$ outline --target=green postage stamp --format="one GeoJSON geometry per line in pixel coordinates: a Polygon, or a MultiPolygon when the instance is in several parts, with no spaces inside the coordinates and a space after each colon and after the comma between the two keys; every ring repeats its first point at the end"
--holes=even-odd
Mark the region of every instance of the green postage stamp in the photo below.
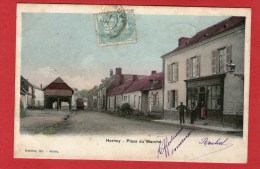
{"type": "Polygon", "coordinates": [[[94,14],[95,18],[96,26],[96,30],[97,36],[98,46],[106,46],[122,44],[129,43],[133,43],[137,41],[136,28],[135,20],[134,15],[134,11],[132,10],[124,10],[120,8],[115,11],[110,11],[94,14]]]}

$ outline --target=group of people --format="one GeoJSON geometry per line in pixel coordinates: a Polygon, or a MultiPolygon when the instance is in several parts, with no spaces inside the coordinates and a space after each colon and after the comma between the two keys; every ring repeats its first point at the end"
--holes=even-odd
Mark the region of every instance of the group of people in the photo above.
{"type": "Polygon", "coordinates": [[[190,109],[188,109],[184,104],[183,106],[183,102],[180,102],[180,105],[176,108],[179,112],[180,124],[185,123],[185,119],[184,116],[185,110],[188,114],[189,111],[191,113],[190,118],[191,116],[190,124],[193,124],[197,116],[199,115],[200,119],[205,120],[206,118],[206,110],[204,102],[203,101],[199,104],[201,105],[196,105],[192,104],[190,109]]]}

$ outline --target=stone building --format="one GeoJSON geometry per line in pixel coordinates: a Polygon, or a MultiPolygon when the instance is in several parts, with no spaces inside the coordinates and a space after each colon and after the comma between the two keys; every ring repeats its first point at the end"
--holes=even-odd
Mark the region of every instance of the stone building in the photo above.
{"type": "Polygon", "coordinates": [[[233,127],[242,127],[243,121],[244,82],[243,80],[244,74],[244,62],[245,30],[245,17],[231,17],[196,33],[192,38],[181,37],[177,48],[170,52],[162,56],[164,73],[165,78],[164,83],[164,116],[166,119],[176,117],[178,113],[175,108],[182,102],[190,108],[192,104],[199,106],[203,103],[206,108],[206,120],[223,124],[224,127],[228,126],[233,127]],[[233,73],[230,72],[230,66],[233,66],[236,65],[235,69],[233,73]]]}

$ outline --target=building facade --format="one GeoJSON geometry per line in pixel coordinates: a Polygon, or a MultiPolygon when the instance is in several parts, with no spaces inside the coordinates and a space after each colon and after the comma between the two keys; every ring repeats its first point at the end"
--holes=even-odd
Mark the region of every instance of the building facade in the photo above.
{"type": "Polygon", "coordinates": [[[88,91],[87,96],[87,109],[90,110],[97,110],[97,96],[98,86],[94,86],[93,88],[88,91]]]}
{"type": "Polygon", "coordinates": [[[133,110],[137,112],[147,113],[147,114],[152,112],[157,113],[161,113],[162,111],[163,104],[162,99],[162,90],[163,74],[161,73],[157,73],[154,71],[152,71],[152,74],[148,76],[139,78],[135,74],[132,79],[125,81],[125,82],[108,93],[108,110],[113,111],[114,111],[124,103],[129,103],[133,110]]]}
{"type": "Polygon", "coordinates": [[[206,109],[206,119],[221,123],[225,126],[236,127],[242,127],[243,121],[244,82],[242,78],[238,78],[244,76],[244,65],[245,21],[245,17],[231,17],[225,20],[203,30],[199,32],[190,38],[183,37],[179,39],[179,44],[176,49],[162,56],[163,62],[165,79],[164,82],[164,118],[170,118],[178,115],[176,108],[182,101],[189,108],[193,105],[200,107],[204,105],[206,109]],[[236,66],[234,74],[228,72],[228,65],[235,64],[236,66]]]}
{"type": "Polygon", "coordinates": [[[35,93],[34,106],[36,108],[44,108],[44,93],[42,89],[42,87],[39,87],[34,85],[34,95],[35,93]]]}
{"type": "Polygon", "coordinates": [[[20,78],[20,86],[21,100],[25,109],[28,108],[33,108],[35,103],[35,93],[33,85],[26,79],[22,76],[20,78]]]}
{"type": "MultiPolygon", "coordinates": [[[[108,95],[106,95],[116,87],[124,83],[125,81],[133,78],[133,75],[131,74],[123,74],[122,72],[122,68],[115,68],[116,72],[114,75],[112,70],[110,70],[110,77],[108,77],[104,79],[101,80],[102,83],[99,85],[98,89],[97,102],[98,106],[98,110],[103,111],[107,111],[108,103],[108,95]]],[[[142,75],[137,75],[138,78],[145,77],[142,75]]]]}

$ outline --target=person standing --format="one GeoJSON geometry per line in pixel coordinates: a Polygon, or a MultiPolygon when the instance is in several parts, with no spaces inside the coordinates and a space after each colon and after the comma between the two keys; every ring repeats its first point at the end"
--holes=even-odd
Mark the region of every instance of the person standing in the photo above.
{"type": "Polygon", "coordinates": [[[183,124],[185,123],[184,115],[184,111],[188,111],[187,107],[184,105],[183,106],[183,102],[180,102],[180,105],[175,109],[179,110],[180,124],[184,123],[183,124]]]}
{"type": "Polygon", "coordinates": [[[200,118],[204,120],[206,119],[206,110],[204,102],[202,100],[200,108],[200,118]]]}
{"type": "Polygon", "coordinates": [[[193,104],[191,106],[191,119],[190,124],[193,124],[195,120],[198,113],[198,107],[193,104]]]}

